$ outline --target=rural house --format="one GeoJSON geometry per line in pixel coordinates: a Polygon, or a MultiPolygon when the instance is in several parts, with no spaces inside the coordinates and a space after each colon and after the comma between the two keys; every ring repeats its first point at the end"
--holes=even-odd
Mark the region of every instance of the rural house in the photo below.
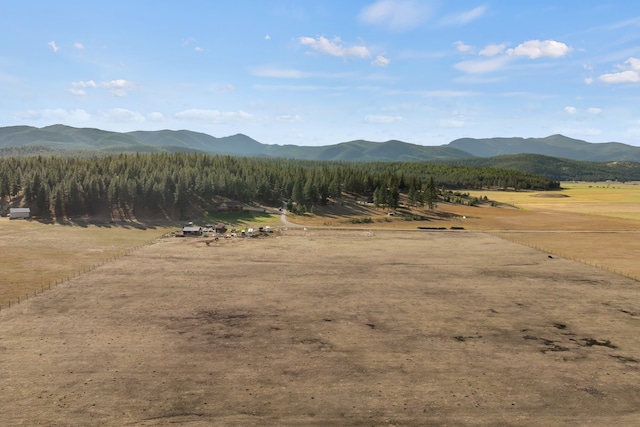
{"type": "Polygon", "coordinates": [[[196,226],[185,226],[183,229],[183,235],[186,236],[200,236],[202,233],[202,227],[196,226]]]}

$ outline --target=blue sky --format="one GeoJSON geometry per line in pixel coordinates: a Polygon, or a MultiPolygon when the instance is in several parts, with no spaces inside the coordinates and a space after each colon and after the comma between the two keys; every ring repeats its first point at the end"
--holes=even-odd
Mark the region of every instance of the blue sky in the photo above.
{"type": "Polygon", "coordinates": [[[221,137],[242,132],[265,144],[326,145],[358,139],[381,141],[393,139],[424,145],[441,145],[462,137],[543,137],[558,133],[592,142],[619,142],[640,146],[640,1],[381,0],[359,1],[308,0],[158,1],[135,0],[85,1],[3,1],[0,16],[0,126],[25,125],[40,127],[58,123],[117,131],[187,129],[221,137]]]}

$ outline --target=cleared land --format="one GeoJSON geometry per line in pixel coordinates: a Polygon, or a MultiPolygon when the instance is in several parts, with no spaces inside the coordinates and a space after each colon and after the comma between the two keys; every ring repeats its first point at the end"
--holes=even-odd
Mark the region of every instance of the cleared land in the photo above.
{"type": "Polygon", "coordinates": [[[207,247],[203,240],[167,238],[97,268],[27,302],[0,313],[3,333],[0,342],[0,416],[6,425],[452,425],[615,425],[640,423],[640,343],[635,338],[640,319],[637,306],[638,282],[602,270],[562,259],[482,233],[289,231],[277,237],[220,241],[207,247]]]}
{"type": "Polygon", "coordinates": [[[359,207],[356,215],[371,216],[374,222],[357,229],[319,229],[312,225],[349,226],[348,210],[323,217],[295,218],[308,225],[253,239],[156,238],[166,229],[103,227],[68,227],[13,221],[0,224],[14,245],[2,238],[3,253],[19,248],[2,265],[3,273],[19,266],[27,277],[64,278],[49,290],[0,312],[0,417],[3,425],[54,426],[191,425],[318,425],[640,425],[639,281],[611,272],[617,264],[628,277],[638,273],[638,220],[604,213],[620,211],[630,194],[606,207],[598,200],[580,202],[577,193],[566,193],[519,193],[518,209],[439,205],[439,214],[423,222],[388,217],[385,212],[359,207]],[[416,231],[422,225],[465,227],[464,231],[416,231]],[[40,260],[28,258],[30,251],[50,256],[40,260]]]}

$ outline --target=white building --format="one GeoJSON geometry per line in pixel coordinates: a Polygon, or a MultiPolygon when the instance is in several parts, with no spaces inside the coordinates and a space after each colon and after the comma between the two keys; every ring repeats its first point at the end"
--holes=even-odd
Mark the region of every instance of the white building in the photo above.
{"type": "Polygon", "coordinates": [[[10,210],[9,215],[10,219],[29,218],[30,216],[30,208],[10,208],[10,210]]]}

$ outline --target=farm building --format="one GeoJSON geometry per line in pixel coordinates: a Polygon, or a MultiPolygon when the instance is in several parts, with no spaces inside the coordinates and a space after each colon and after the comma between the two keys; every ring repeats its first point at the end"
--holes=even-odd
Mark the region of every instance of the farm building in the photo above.
{"type": "Polygon", "coordinates": [[[225,233],[227,231],[227,227],[224,224],[220,223],[215,226],[215,232],[219,234],[225,233]]]}
{"type": "Polygon", "coordinates": [[[202,227],[196,226],[187,226],[183,227],[183,235],[186,236],[200,236],[202,233],[202,227]]]}
{"type": "Polygon", "coordinates": [[[10,208],[9,216],[11,220],[12,219],[29,218],[30,216],[30,208],[10,208]]]}

